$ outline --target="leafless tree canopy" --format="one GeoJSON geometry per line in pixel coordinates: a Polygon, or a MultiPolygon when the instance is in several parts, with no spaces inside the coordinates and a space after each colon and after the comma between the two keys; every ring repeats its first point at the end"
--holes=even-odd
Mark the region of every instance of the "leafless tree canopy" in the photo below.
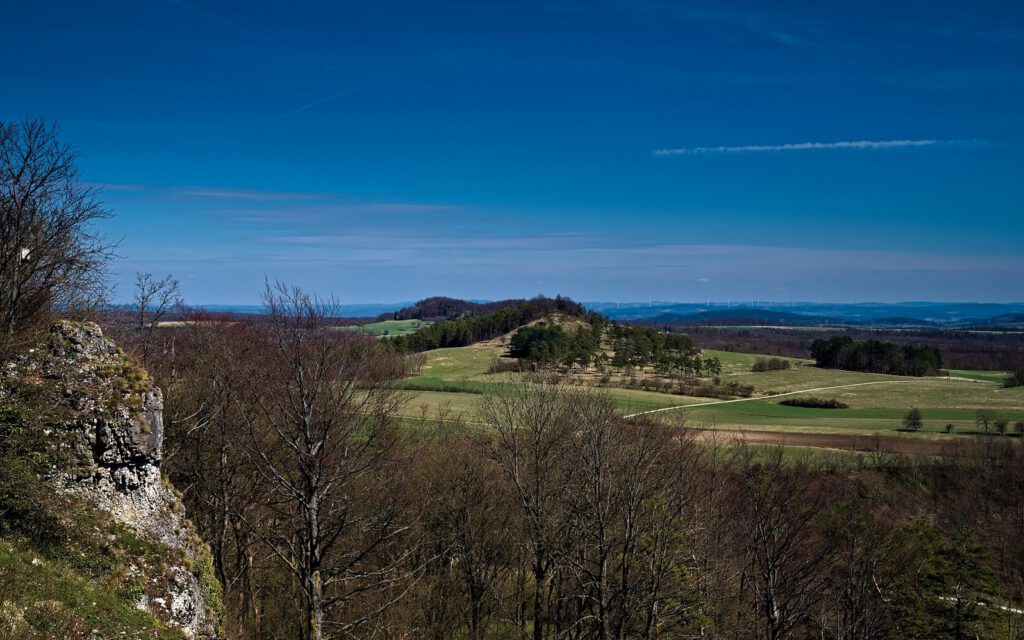
{"type": "Polygon", "coordinates": [[[170,274],[158,280],[151,273],[137,273],[132,302],[135,319],[135,329],[140,339],[141,358],[144,364],[148,362],[155,335],[160,322],[170,313],[180,310],[184,304],[180,291],[180,283],[170,274]]]}
{"type": "Polygon", "coordinates": [[[5,344],[10,344],[17,334],[42,322],[51,311],[73,309],[95,304],[102,299],[106,289],[105,268],[112,254],[113,245],[96,232],[93,223],[110,215],[99,200],[97,190],[79,181],[76,166],[76,151],[59,140],[57,128],[38,119],[17,123],[0,123],[0,318],[5,344]]]}

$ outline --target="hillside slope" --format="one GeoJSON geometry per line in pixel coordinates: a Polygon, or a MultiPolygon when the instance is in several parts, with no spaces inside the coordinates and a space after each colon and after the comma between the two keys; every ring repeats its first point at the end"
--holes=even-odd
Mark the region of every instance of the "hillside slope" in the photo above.
{"type": "Polygon", "coordinates": [[[95,324],[60,321],[52,327],[48,341],[5,364],[0,379],[0,624],[11,637],[105,638],[109,637],[216,638],[221,598],[208,551],[185,516],[173,489],[161,479],[160,467],[163,437],[162,394],[95,324]]]}

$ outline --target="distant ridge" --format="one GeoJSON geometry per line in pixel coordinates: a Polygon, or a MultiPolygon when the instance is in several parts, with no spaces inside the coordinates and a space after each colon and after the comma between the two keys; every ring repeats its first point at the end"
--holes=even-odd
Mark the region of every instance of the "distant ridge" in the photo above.
{"type": "Polygon", "coordinates": [[[583,303],[587,308],[599,312],[612,319],[626,321],[690,323],[708,324],[715,319],[723,320],[722,324],[740,324],[740,319],[765,324],[846,324],[856,326],[983,327],[1005,326],[1016,327],[1024,323],[1024,303],[953,303],[912,301],[897,303],[864,303],[766,302],[754,304],[718,303],[713,302],[704,304],[660,302],[644,303],[590,302],[583,303]]]}
{"type": "Polygon", "coordinates": [[[756,324],[781,325],[813,325],[827,323],[829,319],[823,317],[776,311],[756,309],[732,309],[726,310],[705,311],[691,314],[661,314],[649,319],[644,319],[645,324],[654,324],[658,323],[671,324],[705,325],[714,324],[739,325],[756,324]]]}
{"type": "MultiPolygon", "coordinates": [[[[368,303],[340,304],[341,315],[349,317],[373,317],[409,306],[413,302],[398,302],[396,303],[368,303]]],[[[204,305],[194,305],[195,308],[216,313],[261,314],[267,310],[263,304],[249,305],[217,304],[206,304],[204,305]]]]}

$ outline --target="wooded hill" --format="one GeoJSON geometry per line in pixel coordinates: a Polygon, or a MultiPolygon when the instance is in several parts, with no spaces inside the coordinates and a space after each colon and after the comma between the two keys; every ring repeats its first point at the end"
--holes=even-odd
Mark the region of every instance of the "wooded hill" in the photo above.
{"type": "Polygon", "coordinates": [[[538,297],[528,300],[517,300],[479,305],[475,303],[445,298],[433,298],[422,301],[415,306],[396,312],[396,319],[428,318],[424,316],[410,314],[441,312],[455,313],[457,309],[463,309],[468,314],[423,328],[407,336],[399,336],[391,339],[392,344],[398,352],[418,352],[441,348],[467,346],[474,343],[499,337],[530,323],[556,313],[589,321],[601,318],[598,314],[588,312],[579,304],[569,299],[558,296],[554,298],[538,297]]]}

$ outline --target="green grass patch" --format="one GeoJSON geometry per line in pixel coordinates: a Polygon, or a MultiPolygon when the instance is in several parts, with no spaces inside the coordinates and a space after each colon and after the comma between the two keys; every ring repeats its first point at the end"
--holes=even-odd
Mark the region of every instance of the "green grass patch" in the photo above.
{"type": "Polygon", "coordinates": [[[503,347],[457,347],[433,350],[425,353],[427,360],[420,374],[420,378],[430,378],[456,381],[461,380],[480,379],[486,376],[492,361],[506,353],[507,349],[503,347]]]}
{"type": "Polygon", "coordinates": [[[950,370],[949,372],[951,377],[959,377],[986,382],[990,382],[1002,384],[1009,374],[1007,372],[985,371],[957,370],[950,370]]]}
{"type": "Polygon", "coordinates": [[[499,384],[470,381],[452,381],[435,378],[427,378],[418,377],[410,378],[399,381],[396,386],[400,389],[414,391],[432,391],[450,393],[484,394],[499,389],[499,384]]]}
{"type": "MultiPolygon", "coordinates": [[[[164,627],[150,614],[136,608],[133,603],[125,599],[126,590],[114,589],[79,574],[63,563],[52,561],[18,540],[0,540],[0,626],[13,638],[111,638],[120,637],[168,640],[185,638],[180,631],[164,627]]],[[[141,595],[141,588],[138,593],[129,590],[127,595],[141,595]]]]}
{"type": "Polygon", "coordinates": [[[411,320],[389,320],[370,323],[362,325],[352,325],[343,328],[347,330],[378,336],[399,336],[411,334],[423,327],[430,326],[432,322],[415,319],[411,320]]]}

